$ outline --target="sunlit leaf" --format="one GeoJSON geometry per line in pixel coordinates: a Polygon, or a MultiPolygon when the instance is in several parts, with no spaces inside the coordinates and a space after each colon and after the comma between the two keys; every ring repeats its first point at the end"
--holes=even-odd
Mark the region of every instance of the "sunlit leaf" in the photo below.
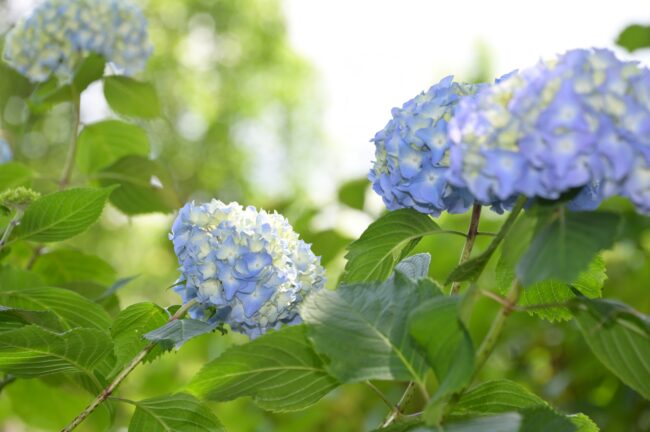
{"type": "Polygon", "coordinates": [[[150,84],[145,82],[141,82],[125,76],[109,76],[104,79],[104,94],[109,105],[115,112],[127,116],[146,118],[153,118],[159,116],[161,111],[160,107],[160,103],[154,87],[150,84]]]}
{"type": "Polygon", "coordinates": [[[177,393],[177,394],[162,396],[139,401],[128,401],[136,407],[128,428],[129,432],[221,432],[225,431],[218,419],[202,402],[189,394],[177,393]]]}

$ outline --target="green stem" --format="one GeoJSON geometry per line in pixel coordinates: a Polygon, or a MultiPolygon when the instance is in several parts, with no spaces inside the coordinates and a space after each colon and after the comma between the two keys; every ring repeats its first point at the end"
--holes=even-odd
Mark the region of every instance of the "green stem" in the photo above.
{"type": "Polygon", "coordinates": [[[65,163],[59,183],[59,190],[64,190],[69,185],[74,166],[78,144],[78,135],[80,123],[80,94],[79,96],[73,87],[71,90],[73,98],[74,112],[74,117],[72,135],[72,140],[68,150],[65,163]]]}
{"type": "Polygon", "coordinates": [[[18,226],[25,212],[21,209],[17,209],[15,214],[9,223],[0,239],[0,251],[5,247],[12,232],[16,226],[18,226]]]}
{"type": "MultiPolygon", "coordinates": [[[[99,406],[108,398],[109,398],[116,389],[121,383],[138,365],[157,344],[153,341],[140,351],[125,367],[114,379],[86,408],[66,426],[60,432],[69,432],[73,430],[78,426],[99,406]]],[[[181,318],[196,302],[196,298],[181,307],[169,320],[170,322],[181,318]]]]}
{"type": "Polygon", "coordinates": [[[12,383],[17,379],[14,375],[8,374],[6,374],[4,378],[1,380],[0,381],[0,392],[8,385],[12,383]]]}
{"type": "Polygon", "coordinates": [[[415,383],[412,381],[410,381],[407,386],[407,387],[402,396],[394,408],[389,414],[380,427],[384,428],[388,426],[394,422],[402,413],[402,409],[404,405],[410,400],[413,394],[415,387],[415,383]]]}
{"type": "Polygon", "coordinates": [[[395,407],[385,395],[370,381],[368,379],[365,383],[388,407],[388,408],[392,410],[396,408],[395,407]]]}
{"type": "MultiPolygon", "coordinates": [[[[474,204],[472,210],[471,218],[465,242],[459,261],[459,265],[465,263],[470,257],[478,231],[482,206],[479,204],[474,204]]],[[[458,293],[461,285],[460,281],[454,281],[450,290],[452,295],[458,293]]]]}

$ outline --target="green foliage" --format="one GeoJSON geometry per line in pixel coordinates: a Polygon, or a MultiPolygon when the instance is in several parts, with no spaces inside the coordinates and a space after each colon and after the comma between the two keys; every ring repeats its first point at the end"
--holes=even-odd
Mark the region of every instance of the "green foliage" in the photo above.
{"type": "Polygon", "coordinates": [[[430,423],[438,423],[442,414],[440,402],[448,395],[462,388],[469,383],[474,371],[474,349],[472,341],[466,328],[460,319],[459,314],[460,296],[439,296],[425,302],[419,306],[410,314],[409,327],[410,333],[415,340],[425,351],[427,361],[434,371],[439,384],[435,394],[429,402],[425,416],[430,423]]]}
{"type": "Polygon", "coordinates": [[[48,285],[55,286],[64,286],[69,283],[80,282],[92,282],[106,286],[110,285],[116,280],[116,271],[111,265],[99,257],[85,254],[77,250],[71,249],[59,249],[44,254],[38,257],[33,266],[32,271],[41,275],[43,279],[48,285]]]}
{"type": "Polygon", "coordinates": [[[120,187],[111,193],[110,202],[127,215],[133,215],[157,212],[168,212],[179,207],[179,201],[172,187],[172,181],[166,170],[158,163],[140,156],[126,156],[101,171],[97,175],[102,186],[108,187],[116,185],[120,187]]]}
{"type": "Polygon", "coordinates": [[[551,214],[546,220],[540,221],[540,225],[529,247],[520,260],[516,270],[518,277],[522,283],[526,287],[545,280],[554,280],[572,283],[579,274],[587,268],[589,264],[600,251],[611,247],[619,230],[620,218],[617,214],[602,212],[567,212],[559,211],[551,214]]]}
{"type": "Polygon", "coordinates": [[[646,26],[635,24],[629,26],[622,31],[616,40],[616,44],[624,48],[628,51],[631,52],[650,47],[650,26],[646,26]]]}
{"type": "Polygon", "coordinates": [[[32,172],[26,165],[18,162],[9,162],[4,164],[0,164],[0,191],[21,186],[27,187],[31,186],[32,172]]]}
{"type": "Polygon", "coordinates": [[[641,314],[628,306],[614,301],[606,300],[591,300],[582,298],[575,301],[573,310],[580,329],[587,343],[598,359],[625,383],[634,389],[646,398],[650,400],[650,317],[641,314]]]}
{"type": "Polygon", "coordinates": [[[127,401],[135,405],[136,409],[129,425],[129,432],[165,432],[169,431],[186,432],[220,432],[224,431],[220,422],[202,402],[190,395],[182,393],[164,396],[138,401],[127,401]]]}
{"type": "Polygon", "coordinates": [[[15,268],[11,266],[6,265],[4,266],[0,266],[0,290],[18,290],[36,287],[46,286],[45,280],[38,274],[28,271],[15,268]]]}
{"type": "Polygon", "coordinates": [[[154,118],[159,116],[161,112],[160,103],[154,87],[150,83],[140,82],[124,76],[109,76],[104,79],[104,94],[109,105],[115,112],[127,116],[149,119],[154,118]]]}
{"type": "Polygon", "coordinates": [[[364,178],[349,181],[343,184],[338,191],[338,201],[341,203],[358,210],[363,210],[365,203],[365,196],[369,186],[368,180],[364,178]]]}
{"type": "MultiPolygon", "coordinates": [[[[119,313],[111,327],[111,335],[113,340],[116,359],[116,367],[119,368],[125,365],[139,353],[148,343],[143,336],[147,333],[165,325],[169,319],[168,314],[160,307],[152,303],[136,303],[126,308],[119,313]]],[[[162,354],[163,350],[160,346],[156,346],[147,356],[145,359],[150,361],[162,354]]]]}
{"type": "Polygon", "coordinates": [[[27,208],[20,224],[14,232],[14,240],[18,239],[45,242],[61,241],[79,234],[83,232],[99,218],[108,197],[111,193],[111,188],[98,189],[84,188],[77,188],[49,194],[37,200],[27,208]]]}
{"type": "Polygon", "coordinates": [[[150,331],[144,334],[144,338],[151,342],[155,342],[164,350],[170,350],[175,347],[177,348],[192,338],[208,333],[212,332],[218,327],[220,323],[216,323],[212,324],[207,322],[188,318],[189,319],[177,319],[170,321],[161,327],[150,331]]]}
{"type": "Polygon", "coordinates": [[[411,209],[403,209],[392,212],[388,212],[370,225],[359,239],[350,244],[346,257],[347,263],[341,281],[345,283],[373,281],[383,281],[391,272],[398,261],[409,253],[418,242],[422,236],[442,233],[440,227],[428,216],[411,209]]]}
{"type": "Polygon", "coordinates": [[[338,382],[326,371],[323,359],[314,349],[308,337],[308,330],[305,325],[284,328],[264,335],[243,345],[233,347],[205,366],[193,379],[189,388],[203,397],[219,401],[231,400],[243,396],[252,396],[256,403],[266,409],[274,411],[285,411],[303,409],[313,404],[339,385],[338,382]]]}
{"type": "Polygon", "coordinates": [[[414,280],[398,272],[384,283],[341,285],[336,292],[324,290],[309,297],[301,310],[301,316],[309,324],[311,337],[317,351],[327,356],[331,362],[327,365],[328,371],[343,383],[375,379],[390,380],[412,380],[422,383],[427,369],[425,359],[409,336],[407,324],[408,313],[424,301],[441,294],[440,288],[429,279],[414,280]]]}
{"type": "Polygon", "coordinates": [[[123,157],[131,155],[147,156],[149,152],[149,142],[145,131],[137,126],[115,120],[106,120],[85,126],[79,135],[78,142],[78,149],[76,157],[76,163],[80,171],[87,173],[93,173],[114,163],[123,157]]]}

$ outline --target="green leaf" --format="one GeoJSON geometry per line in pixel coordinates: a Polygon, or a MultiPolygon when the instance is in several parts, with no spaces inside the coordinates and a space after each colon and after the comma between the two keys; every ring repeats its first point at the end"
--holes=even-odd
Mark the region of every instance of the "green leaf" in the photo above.
{"type": "Polygon", "coordinates": [[[329,230],[320,231],[316,233],[306,233],[302,232],[301,235],[305,242],[312,244],[312,250],[316,255],[321,257],[321,263],[324,267],[340,254],[339,253],[350,243],[351,239],[343,235],[334,229],[327,229],[329,230]]]}
{"type": "Polygon", "coordinates": [[[97,171],[112,164],[124,156],[135,155],[147,156],[149,152],[149,142],[146,132],[138,126],[115,120],[107,120],[85,126],[79,135],[76,162],[77,166],[81,172],[90,173],[97,171]]]}
{"type": "Polygon", "coordinates": [[[57,288],[38,288],[14,290],[1,288],[0,293],[0,305],[7,307],[33,311],[48,311],[56,315],[63,329],[71,329],[77,327],[84,327],[102,330],[108,330],[110,323],[110,317],[100,306],[84,297],[70,290],[57,288]]]}
{"type": "Polygon", "coordinates": [[[161,112],[159,100],[155,90],[151,84],[134,80],[134,79],[123,76],[109,76],[104,79],[104,94],[109,105],[115,112],[127,116],[143,118],[153,118],[159,116],[161,112]]]}
{"type": "Polygon", "coordinates": [[[412,380],[422,383],[427,367],[425,359],[409,336],[407,322],[409,312],[423,302],[432,297],[441,295],[441,289],[429,279],[421,279],[417,282],[398,272],[383,283],[343,285],[336,291],[323,290],[310,296],[305,302],[301,310],[301,316],[310,326],[311,337],[317,351],[330,358],[329,372],[342,382],[352,382],[372,379],[391,380],[412,380]]]}
{"type": "Polygon", "coordinates": [[[382,281],[386,279],[399,259],[405,256],[417,243],[421,237],[426,235],[442,233],[440,227],[428,216],[411,209],[402,209],[392,212],[388,212],[370,225],[357,241],[350,244],[346,257],[347,263],[341,281],[347,283],[373,281],[382,281]]]}
{"type": "Polygon", "coordinates": [[[62,333],[51,332],[35,325],[30,325],[15,330],[4,332],[0,338],[0,370],[22,378],[29,378],[60,373],[80,373],[96,381],[92,370],[111,352],[111,341],[106,333],[95,329],[78,328],[62,333]]]}
{"type": "Polygon", "coordinates": [[[71,249],[59,249],[39,256],[32,268],[34,272],[39,273],[48,284],[54,286],[61,286],[71,282],[93,282],[102,285],[109,285],[113,283],[116,277],[116,273],[112,266],[102,259],[96,256],[91,255],[87,255],[79,251],[71,249]]]}
{"type": "Polygon", "coordinates": [[[149,341],[158,343],[164,350],[169,350],[175,347],[177,348],[192,338],[211,332],[218,328],[219,323],[208,323],[201,320],[189,319],[176,319],[165,324],[161,327],[144,334],[144,338],[149,341]]]}
{"type": "MultiPolygon", "coordinates": [[[[517,413],[505,413],[500,415],[490,416],[486,416],[455,422],[451,422],[444,425],[443,432],[484,432],[488,431],[493,432],[533,432],[523,427],[523,420],[521,415],[517,413]]],[[[430,429],[434,431],[441,429],[430,429]]]]}
{"type": "Polygon", "coordinates": [[[57,331],[63,331],[64,329],[57,315],[50,311],[46,310],[31,310],[9,307],[0,305],[0,332],[11,330],[22,327],[29,324],[34,324],[57,331]]]}
{"type": "Polygon", "coordinates": [[[428,422],[438,423],[442,414],[440,402],[453,392],[460,389],[469,383],[474,370],[474,347],[470,336],[459,316],[460,296],[440,296],[431,299],[420,305],[411,312],[409,319],[409,328],[411,336],[424,350],[428,363],[433,369],[439,383],[438,389],[427,405],[425,416],[428,422]]]}
{"type": "Polygon", "coordinates": [[[45,280],[38,274],[33,272],[19,269],[9,266],[0,266],[0,291],[5,290],[19,290],[46,286],[45,280]]]}
{"type": "Polygon", "coordinates": [[[54,105],[65,102],[72,102],[75,98],[75,93],[70,84],[58,85],[60,84],[58,80],[54,75],[50,79],[37,85],[27,101],[31,112],[38,114],[43,114],[50,110],[54,105]]]}
{"type": "Polygon", "coordinates": [[[421,253],[409,257],[399,262],[395,267],[395,271],[403,274],[411,279],[416,280],[427,277],[431,260],[431,255],[428,253],[421,253]]]}
{"type": "Polygon", "coordinates": [[[119,209],[127,215],[131,215],[156,212],[168,212],[179,207],[179,201],[172,186],[172,181],[167,171],[157,162],[138,156],[126,156],[100,172],[98,177],[102,186],[120,185],[120,188],[113,192],[111,196],[111,202],[119,209]]]}
{"type": "Polygon", "coordinates": [[[456,267],[448,277],[445,284],[449,284],[453,282],[471,281],[475,281],[480,275],[494,253],[503,240],[504,240],[515,223],[525,203],[524,199],[520,198],[504,222],[499,231],[485,250],[479,255],[470,259],[456,267]]]}
{"type": "Polygon", "coordinates": [[[101,214],[106,201],[111,192],[111,189],[78,188],[57,192],[41,197],[29,206],[25,212],[20,225],[15,229],[15,240],[29,240],[43,242],[61,241],[79,234],[83,232],[98,219],[101,214]]]}
{"type": "Polygon", "coordinates": [[[338,201],[354,209],[363,210],[365,202],[365,195],[369,185],[368,179],[364,177],[364,178],[352,180],[345,183],[338,189],[338,201]]]}
{"type": "Polygon", "coordinates": [[[644,26],[636,24],[635,25],[631,25],[624,29],[622,33],[617,37],[616,44],[624,48],[629,52],[633,52],[645,48],[650,48],[650,26],[644,26]]]}
{"type": "Polygon", "coordinates": [[[452,416],[471,416],[502,413],[518,411],[523,409],[543,405],[547,405],[545,401],[532,393],[519,384],[508,380],[496,380],[485,382],[464,393],[459,401],[455,404],[452,412],[452,416]]]}
{"type": "Polygon", "coordinates": [[[537,232],[530,246],[519,262],[516,271],[519,279],[525,288],[543,280],[554,280],[572,283],[582,271],[586,269],[590,263],[601,250],[608,248],[613,244],[619,228],[620,217],[616,214],[603,212],[556,212],[537,232]]]}
{"type": "Polygon", "coordinates": [[[106,62],[104,58],[98,54],[92,53],[86,57],[78,67],[73,78],[73,87],[76,93],[80,94],[93,82],[98,80],[103,77],[106,62]]]}
{"type": "Polygon", "coordinates": [[[32,172],[26,165],[18,162],[8,162],[0,165],[0,191],[21,186],[27,187],[31,186],[32,172]]]}
{"type": "Polygon", "coordinates": [[[587,343],[598,359],[620,379],[647,399],[650,399],[650,317],[643,315],[626,305],[618,302],[606,300],[591,300],[584,298],[576,299],[573,309],[578,325],[587,343]]]}
{"type": "Polygon", "coordinates": [[[206,365],[191,381],[189,388],[202,397],[218,401],[226,401],[250,395],[260,407],[274,411],[286,411],[303,409],[315,403],[337,386],[338,382],[326,372],[322,359],[315,351],[308,338],[308,328],[304,325],[283,328],[266,334],[243,345],[231,347],[219,357],[206,365]]]}
{"type": "Polygon", "coordinates": [[[135,405],[136,409],[129,424],[128,432],[221,432],[225,431],[221,424],[208,407],[191,395],[182,393],[162,396],[139,401],[127,401],[135,405]]]}
{"type": "MultiPolygon", "coordinates": [[[[152,303],[138,303],[130,306],[120,312],[111,327],[111,333],[114,343],[114,349],[117,360],[116,368],[125,365],[129,361],[149,343],[143,338],[144,334],[165,325],[169,319],[169,315],[160,307],[152,303]]],[[[151,361],[164,351],[158,345],[148,354],[145,360],[151,361]]]]}

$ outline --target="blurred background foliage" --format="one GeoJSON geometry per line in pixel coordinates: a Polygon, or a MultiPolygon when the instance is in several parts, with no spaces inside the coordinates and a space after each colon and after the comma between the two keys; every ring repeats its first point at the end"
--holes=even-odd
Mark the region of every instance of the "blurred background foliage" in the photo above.
{"type": "MultiPolygon", "coordinates": [[[[337,195],[328,202],[316,202],[310,193],[309,171],[328,160],[317,74],[289,45],[281,4],[274,0],[151,0],[144,2],[155,50],[144,77],[155,84],[165,112],[162,120],[142,121],[152,145],[152,155],[168,168],[180,202],[215,198],[279,210],[323,257],[332,288],[342,268],[345,245],[383,210],[364,178],[341,184],[337,195]]],[[[548,323],[522,313],[513,315],[496,353],[482,373],[485,378],[507,377],[522,383],[564,411],[587,413],[605,432],[650,431],[650,406],[640,396],[621,383],[594,358],[572,323],[548,323]]],[[[168,306],[179,300],[168,288],[177,278],[177,265],[167,234],[173,215],[151,215],[129,218],[109,208],[98,225],[65,245],[103,257],[117,271],[108,278],[136,277],[117,293],[122,306],[145,300],[168,306]]],[[[10,142],[16,160],[30,164],[39,173],[38,190],[55,190],[71,134],[72,106],[63,103],[46,114],[30,111],[27,98],[34,87],[5,64],[0,62],[0,114],[2,135],[10,142]]],[[[341,387],[308,410],[292,413],[274,414],[262,411],[247,399],[211,405],[229,431],[359,431],[374,428],[387,412],[384,404],[362,384],[341,387]]],[[[603,205],[626,215],[626,228],[620,241],[605,257],[609,271],[604,296],[618,298],[650,314],[650,221],[636,215],[625,201],[610,201],[603,205]]],[[[91,398],[72,390],[64,394],[37,380],[21,380],[6,386],[0,395],[0,429],[7,431],[53,430],[74,416],[91,398]]],[[[138,368],[122,386],[119,393],[134,400],[180,390],[200,367],[230,345],[245,342],[242,336],[209,334],[190,341],[181,350],[138,368]]],[[[455,236],[436,236],[422,241],[415,251],[432,253],[431,276],[442,281],[457,262],[463,240],[455,236]]],[[[84,96],[82,118],[87,124],[108,115],[100,90],[90,87],[84,96]]],[[[476,341],[481,338],[498,305],[483,298],[469,326],[476,341]]],[[[650,46],[648,27],[636,25],[622,33],[617,43],[631,51],[650,46]]],[[[477,67],[467,75],[478,81],[491,78],[489,50],[479,47],[477,67]]],[[[16,2],[0,0],[0,30],[4,33],[16,17],[16,2]]],[[[448,229],[465,230],[469,217],[444,215],[439,222],[448,229]]],[[[107,418],[100,410],[81,430],[104,430],[107,418]]],[[[481,231],[496,231],[501,217],[485,211],[481,231]]],[[[126,426],[130,414],[128,406],[116,406],[117,430],[126,426]]],[[[62,281],[89,292],[104,280],[62,281]]],[[[403,390],[402,386],[378,384],[389,398],[397,401],[403,390]]],[[[486,288],[494,285],[494,272],[487,271],[480,283],[486,288]]],[[[33,251],[18,251],[13,259],[26,263],[33,251]]],[[[78,173],[72,184],[81,184],[86,180],[78,173]]],[[[485,246],[489,237],[481,237],[477,249],[485,246]]]]}

